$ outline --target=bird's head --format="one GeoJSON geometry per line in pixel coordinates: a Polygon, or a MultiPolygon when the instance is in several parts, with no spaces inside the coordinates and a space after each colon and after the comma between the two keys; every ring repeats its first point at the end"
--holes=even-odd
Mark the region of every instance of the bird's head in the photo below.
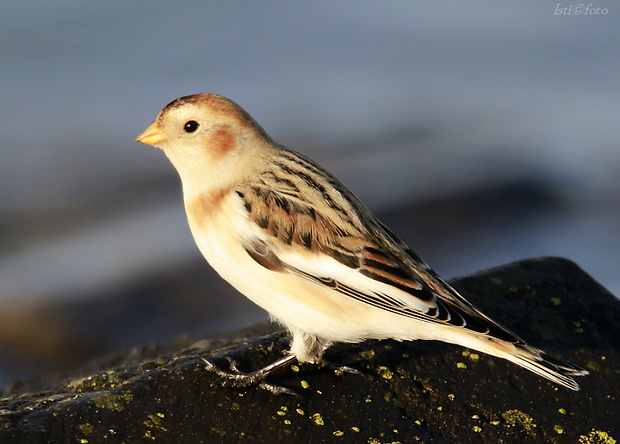
{"type": "Polygon", "coordinates": [[[136,140],[143,143],[155,146],[163,150],[178,171],[185,187],[194,187],[199,186],[198,182],[205,182],[204,187],[213,188],[225,185],[222,180],[231,181],[241,173],[253,162],[260,162],[260,149],[271,144],[270,138],[246,111],[234,102],[222,96],[211,94],[197,94],[176,99],[164,107],[155,120],[136,140]]]}

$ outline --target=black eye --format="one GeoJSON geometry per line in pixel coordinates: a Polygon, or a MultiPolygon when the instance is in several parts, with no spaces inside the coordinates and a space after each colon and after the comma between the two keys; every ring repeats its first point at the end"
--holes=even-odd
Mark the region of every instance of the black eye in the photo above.
{"type": "Polygon", "coordinates": [[[196,131],[199,126],[199,123],[193,120],[189,120],[191,121],[186,122],[184,126],[184,128],[185,132],[190,133],[194,133],[192,132],[196,131]]]}

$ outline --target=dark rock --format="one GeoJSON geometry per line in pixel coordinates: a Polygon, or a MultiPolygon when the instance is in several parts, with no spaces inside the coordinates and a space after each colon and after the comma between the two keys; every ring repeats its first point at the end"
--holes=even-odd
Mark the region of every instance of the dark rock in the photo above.
{"type": "Polygon", "coordinates": [[[270,382],[295,390],[300,396],[276,395],[256,387],[238,388],[223,387],[217,376],[205,370],[203,356],[233,357],[242,369],[255,369],[276,359],[288,348],[287,337],[280,332],[261,337],[246,338],[203,340],[182,351],[158,347],[124,352],[106,362],[96,363],[74,374],[10,385],[0,400],[0,443],[199,442],[357,442],[368,443],[401,442],[615,442],[620,436],[618,413],[620,386],[620,302],[572,262],[554,257],[522,261],[451,282],[488,315],[520,334],[528,342],[552,354],[589,369],[592,374],[579,380],[582,391],[572,392],[505,361],[439,342],[370,341],[360,344],[338,344],[326,354],[329,360],[359,369],[364,375],[346,373],[338,376],[328,369],[310,365],[289,368],[270,378],[270,382]]]}

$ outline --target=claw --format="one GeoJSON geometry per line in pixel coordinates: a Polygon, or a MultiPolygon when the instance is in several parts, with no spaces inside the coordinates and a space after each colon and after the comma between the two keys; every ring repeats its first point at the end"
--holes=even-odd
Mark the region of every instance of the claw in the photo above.
{"type": "Polygon", "coordinates": [[[235,362],[229,357],[225,358],[229,363],[231,371],[227,371],[222,369],[209,360],[202,358],[206,365],[206,369],[215,373],[225,379],[224,385],[236,387],[245,387],[258,383],[258,386],[275,394],[290,394],[299,397],[299,395],[292,390],[269,383],[264,381],[264,378],[295,361],[297,359],[292,355],[287,355],[271,364],[253,372],[247,373],[239,371],[235,362]]]}
{"type": "Polygon", "coordinates": [[[341,376],[347,373],[356,375],[361,376],[365,376],[365,374],[359,370],[349,366],[337,364],[327,360],[323,359],[320,364],[322,367],[331,369],[337,376],[341,376]]]}
{"type": "Polygon", "coordinates": [[[302,396],[293,390],[285,387],[269,383],[263,381],[259,383],[259,387],[277,395],[290,395],[298,398],[303,400],[302,396]]]}
{"type": "Polygon", "coordinates": [[[336,368],[332,369],[337,376],[341,376],[346,373],[352,374],[360,376],[365,376],[365,374],[359,370],[352,367],[348,366],[341,365],[336,368]]]}

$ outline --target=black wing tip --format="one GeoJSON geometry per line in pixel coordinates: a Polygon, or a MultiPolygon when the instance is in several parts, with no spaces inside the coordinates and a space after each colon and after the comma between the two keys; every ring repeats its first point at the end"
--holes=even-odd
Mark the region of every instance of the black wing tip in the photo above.
{"type": "Polygon", "coordinates": [[[543,361],[551,365],[557,372],[565,375],[566,376],[585,376],[589,374],[589,371],[571,363],[561,360],[543,352],[539,352],[543,361]]]}
{"type": "Polygon", "coordinates": [[[554,357],[542,351],[524,345],[520,348],[527,350],[527,354],[530,354],[530,357],[523,357],[514,362],[519,364],[536,374],[550,380],[555,383],[575,391],[579,391],[581,386],[572,378],[589,375],[588,371],[580,367],[554,357]]]}

